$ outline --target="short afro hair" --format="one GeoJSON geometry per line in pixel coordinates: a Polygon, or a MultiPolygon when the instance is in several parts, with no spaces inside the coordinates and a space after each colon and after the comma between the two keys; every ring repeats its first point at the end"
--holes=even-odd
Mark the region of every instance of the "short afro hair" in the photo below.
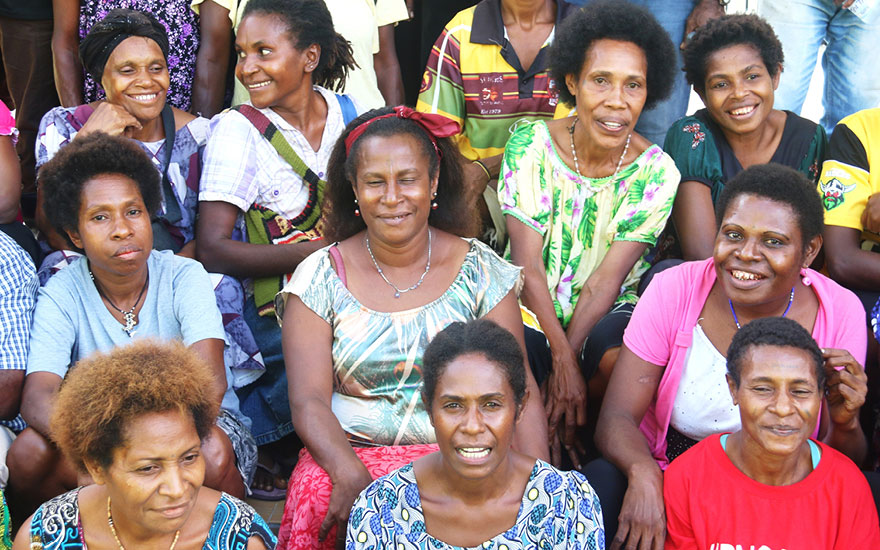
{"type": "Polygon", "coordinates": [[[520,406],[523,402],[526,389],[526,376],[523,356],[520,346],[512,334],[489,319],[478,319],[467,322],[454,322],[437,334],[427,347],[423,355],[422,366],[422,398],[426,408],[430,414],[437,384],[449,363],[461,356],[469,354],[481,354],[488,361],[500,368],[511,387],[516,405],[520,406]]]}
{"type": "Polygon", "coordinates": [[[213,377],[209,366],[181,343],[143,340],[103,353],[98,353],[80,361],[70,370],[56,398],[50,420],[51,436],[62,451],[82,472],[87,462],[106,469],[112,464],[114,451],[126,444],[126,429],[133,420],[145,414],[179,411],[191,417],[200,439],[204,440],[209,434],[219,412],[219,406],[212,395],[213,377]]]}
{"type": "Polygon", "coordinates": [[[65,146],[48,162],[40,168],[38,178],[43,200],[43,210],[52,226],[75,248],[68,235],[67,230],[78,231],[78,218],[82,200],[82,190],[87,182],[98,176],[112,174],[118,174],[135,182],[151,217],[158,211],[161,199],[159,172],[146,154],[135,141],[124,137],[112,137],[100,131],[75,139],[65,146]]]}
{"type": "Polygon", "coordinates": [[[358,153],[362,145],[369,137],[382,136],[408,135],[415,139],[423,156],[428,160],[430,176],[438,176],[437,195],[434,200],[438,207],[430,211],[428,222],[432,227],[463,237],[472,237],[477,233],[478,217],[475,201],[465,182],[462,165],[462,157],[451,138],[436,138],[437,147],[441,154],[439,158],[425,129],[414,120],[397,117],[381,119],[371,123],[352,145],[350,151],[346,152],[345,140],[354,129],[374,118],[394,112],[392,108],[387,107],[366,112],[350,122],[337,140],[328,163],[325,202],[322,206],[323,216],[323,236],[328,240],[338,242],[350,237],[367,228],[362,217],[355,216],[355,196],[354,192],[358,153]]]}
{"type": "Polygon", "coordinates": [[[562,102],[570,106],[575,106],[576,100],[566,86],[566,75],[580,76],[588,51],[595,41],[605,39],[624,41],[633,43],[643,51],[647,61],[647,96],[644,109],[649,109],[668,96],[672,88],[678,59],[674,46],[668,34],[648,10],[623,0],[600,0],[588,4],[568,17],[557,30],[550,54],[550,73],[556,84],[557,91],[562,102]]]}
{"type": "Polygon", "coordinates": [[[815,371],[818,386],[820,390],[824,387],[825,379],[824,360],[821,350],[808,331],[795,321],[781,317],[767,317],[755,320],[745,325],[735,334],[727,352],[727,370],[730,377],[738,388],[740,384],[743,365],[747,353],[752,347],[761,346],[791,347],[805,351],[809,355],[815,371]]]}
{"type": "Polygon", "coordinates": [[[801,232],[804,248],[815,237],[822,234],[824,226],[824,211],[820,197],[814,184],[803,174],[789,167],[775,163],[760,165],[754,165],[741,172],[728,182],[722,192],[716,205],[716,225],[720,227],[731,203],[738,197],[745,194],[767,199],[787,206],[794,213],[801,232]]]}
{"type": "Polygon", "coordinates": [[[704,25],[698,28],[690,39],[686,43],[683,51],[684,69],[687,80],[700,94],[705,92],[706,69],[709,57],[719,50],[736,45],[749,45],[757,50],[770,76],[775,77],[784,59],[782,44],[771,26],[762,18],[753,14],[731,14],[710,20],[704,25]]]}

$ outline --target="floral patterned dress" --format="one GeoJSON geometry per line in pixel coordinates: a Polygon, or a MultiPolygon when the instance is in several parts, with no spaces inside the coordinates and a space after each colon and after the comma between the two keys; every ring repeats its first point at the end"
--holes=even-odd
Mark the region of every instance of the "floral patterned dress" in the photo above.
{"type": "MultiPolygon", "coordinates": [[[[557,152],[546,123],[541,121],[522,128],[512,135],[505,149],[498,190],[499,198],[504,214],[515,218],[541,235],[543,239],[542,252],[549,290],[559,319],[564,328],[570,322],[582,287],[601,263],[614,241],[631,241],[654,245],[669,217],[679,182],[679,173],[672,159],[656,145],[649,147],[632,163],[622,168],[617,175],[596,179],[583,177],[568,167],[557,152]]],[[[638,281],[649,266],[646,251],[626,276],[615,304],[636,303],[638,281]]]]}
{"type": "MultiPolygon", "coordinates": [[[[603,521],[599,499],[583,475],[576,471],[563,472],[537,459],[525,489],[515,523],[506,531],[475,547],[486,550],[555,549],[601,550],[605,548],[603,521]]],[[[421,506],[419,489],[411,463],[370,484],[354,503],[348,524],[346,549],[359,550],[393,548],[399,550],[451,550],[459,548],[433,537],[426,532],[424,515],[421,506]]]]}
{"type": "MultiPolygon", "coordinates": [[[[103,19],[109,11],[119,8],[127,8],[150,13],[164,25],[169,38],[168,67],[171,82],[166,99],[171,105],[185,111],[189,111],[191,106],[192,85],[195,73],[196,56],[199,46],[199,16],[190,8],[191,0],[82,0],[80,9],[79,38],[83,39],[94,24],[103,19]]],[[[84,103],[89,103],[106,97],[103,88],[86,73],[83,82],[84,103]]]]}

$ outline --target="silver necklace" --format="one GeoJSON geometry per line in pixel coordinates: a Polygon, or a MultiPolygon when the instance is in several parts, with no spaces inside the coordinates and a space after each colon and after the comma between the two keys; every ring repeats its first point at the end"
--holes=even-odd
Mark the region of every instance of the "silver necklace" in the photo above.
{"type": "MultiPolygon", "coordinates": [[[[576,116],[574,121],[568,129],[570,136],[570,140],[571,150],[575,166],[575,171],[580,175],[584,177],[588,177],[580,172],[574,140],[574,134],[575,126],[579,120],[576,116]]],[[[611,177],[616,176],[620,170],[621,166],[630,144],[632,134],[631,133],[627,135],[625,146],[617,164],[617,166],[611,177]]]]}
{"type": "Polygon", "coordinates": [[[101,297],[104,298],[111,307],[123,315],[125,323],[122,329],[129,337],[132,337],[134,330],[138,323],[134,312],[141,300],[148,285],[149,279],[149,271],[144,284],[133,306],[127,312],[116,306],[110,299],[101,289],[98,285],[91,270],[89,268],[89,274],[92,281],[95,285],[95,287],[101,297]]]}
{"type": "Polygon", "coordinates": [[[369,236],[365,236],[366,247],[373,263],[377,271],[384,281],[395,290],[394,298],[400,298],[401,294],[414,290],[420,286],[423,282],[430,269],[432,249],[432,233],[430,229],[428,231],[428,244],[427,261],[425,269],[418,281],[413,285],[404,289],[399,288],[386,277],[374,256],[370,245],[369,236]]]}

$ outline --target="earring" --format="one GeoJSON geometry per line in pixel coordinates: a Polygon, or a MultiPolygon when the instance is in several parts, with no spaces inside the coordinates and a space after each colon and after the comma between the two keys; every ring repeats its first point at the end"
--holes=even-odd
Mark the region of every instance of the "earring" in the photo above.
{"type": "Polygon", "coordinates": [[[811,286],[812,282],[806,270],[806,268],[801,268],[800,272],[801,278],[802,276],[802,281],[805,286],[811,286]]]}
{"type": "Polygon", "coordinates": [[[433,210],[437,210],[439,205],[438,204],[436,201],[437,194],[438,193],[434,192],[432,197],[433,201],[431,205],[431,209],[433,210]]]}
{"type": "Polygon", "coordinates": [[[360,212],[358,206],[358,201],[355,197],[354,202],[355,205],[354,214],[356,217],[360,217],[360,212]]]}

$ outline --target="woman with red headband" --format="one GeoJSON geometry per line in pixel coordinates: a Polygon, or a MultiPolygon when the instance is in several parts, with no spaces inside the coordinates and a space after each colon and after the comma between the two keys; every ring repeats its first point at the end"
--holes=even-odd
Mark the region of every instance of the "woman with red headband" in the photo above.
{"type": "MultiPolygon", "coordinates": [[[[324,210],[324,237],[333,244],[316,252],[303,261],[276,300],[276,311],[283,320],[282,333],[293,424],[305,446],[292,476],[278,548],[332,548],[337,538],[344,538],[346,522],[354,499],[372,480],[436,449],[433,427],[420,397],[422,353],[433,336],[452,322],[487,317],[513,333],[524,351],[522,324],[517,302],[522,273],[472,237],[477,227],[474,197],[467,193],[457,149],[448,137],[458,132],[457,124],[442,117],[399,107],[368,112],[353,121],[342,134],[330,158],[324,210]]],[[[535,381],[529,373],[524,415],[514,440],[519,451],[534,457],[547,459],[546,424],[535,381]]]]}

